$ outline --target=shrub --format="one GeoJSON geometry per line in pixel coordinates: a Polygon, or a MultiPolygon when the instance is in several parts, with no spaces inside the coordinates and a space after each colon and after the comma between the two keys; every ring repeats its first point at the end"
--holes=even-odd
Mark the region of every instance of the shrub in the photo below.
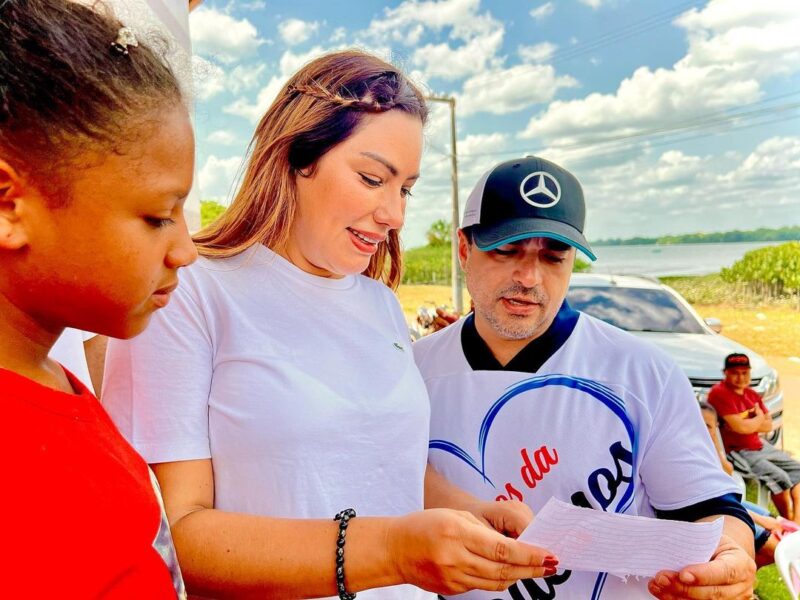
{"type": "Polygon", "coordinates": [[[767,291],[773,295],[779,296],[786,294],[800,293],[800,242],[789,242],[784,244],[757,249],[746,253],[743,258],[736,262],[729,268],[723,268],[721,272],[722,279],[727,282],[743,282],[761,292],[767,291]]]}
{"type": "Polygon", "coordinates": [[[227,207],[213,200],[201,200],[200,205],[201,227],[204,227],[216,220],[227,208],[227,207]]]}

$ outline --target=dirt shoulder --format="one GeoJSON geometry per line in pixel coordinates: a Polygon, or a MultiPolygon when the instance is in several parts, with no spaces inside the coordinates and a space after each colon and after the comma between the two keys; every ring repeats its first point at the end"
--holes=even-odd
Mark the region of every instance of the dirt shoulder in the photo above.
{"type": "Polygon", "coordinates": [[[764,355],[768,362],[778,370],[781,384],[784,394],[784,448],[796,456],[800,458],[800,361],[791,361],[784,357],[764,355]]]}

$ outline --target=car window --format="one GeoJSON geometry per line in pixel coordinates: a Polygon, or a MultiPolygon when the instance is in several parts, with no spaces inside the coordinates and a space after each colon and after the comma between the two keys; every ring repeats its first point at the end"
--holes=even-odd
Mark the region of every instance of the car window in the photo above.
{"type": "Polygon", "coordinates": [[[627,331],[643,331],[685,333],[705,333],[704,329],[694,316],[667,291],[657,289],[584,287],[576,286],[569,289],[567,299],[572,307],[627,331]]]}

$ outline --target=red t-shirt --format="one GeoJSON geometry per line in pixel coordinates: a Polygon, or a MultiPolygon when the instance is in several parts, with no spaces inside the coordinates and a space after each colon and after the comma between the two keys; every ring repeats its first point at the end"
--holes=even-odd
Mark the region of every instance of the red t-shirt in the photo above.
{"type": "Polygon", "coordinates": [[[759,450],[764,446],[757,432],[749,434],[740,434],[730,429],[722,418],[727,415],[736,414],[748,411],[758,405],[764,413],[768,415],[768,410],[758,394],[750,388],[746,388],[742,395],[736,393],[724,380],[711,388],[708,397],[708,401],[716,410],[720,418],[720,427],[725,448],[727,452],[745,449],[750,450],[759,450]]]}
{"type": "Polygon", "coordinates": [[[0,598],[49,598],[174,599],[185,595],[169,529],[147,465],[120,434],[95,397],[74,376],[69,379],[79,394],[67,394],[41,385],[8,370],[0,369],[0,402],[4,412],[0,426],[0,454],[4,462],[2,470],[3,490],[0,499],[3,523],[4,556],[0,581],[0,598]]]}

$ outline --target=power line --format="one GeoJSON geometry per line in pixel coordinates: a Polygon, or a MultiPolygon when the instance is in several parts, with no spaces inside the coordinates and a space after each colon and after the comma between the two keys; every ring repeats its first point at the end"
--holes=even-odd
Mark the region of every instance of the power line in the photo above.
{"type": "MultiPolygon", "coordinates": [[[[667,126],[644,129],[633,132],[580,141],[571,143],[550,146],[551,149],[561,150],[580,149],[638,138],[656,137],[687,130],[711,128],[715,126],[729,124],[741,119],[751,120],[777,113],[788,112],[800,108],[800,102],[787,103],[775,106],[755,109],[747,111],[740,109],[770,102],[778,99],[800,94],[800,90],[742,106],[734,112],[726,111],[710,113],[675,123],[667,126]]],[[[524,152],[529,148],[518,147],[495,152],[477,153],[461,153],[462,157],[472,157],[496,154],[508,154],[524,152]]]]}
{"type": "Polygon", "coordinates": [[[654,29],[672,21],[677,16],[683,13],[689,8],[694,8],[698,6],[698,0],[681,3],[616,30],[611,31],[585,43],[581,43],[563,50],[554,52],[551,56],[551,62],[559,62],[571,59],[576,57],[619,42],[654,29]]]}
{"type": "MultiPolygon", "coordinates": [[[[608,32],[590,41],[577,44],[571,47],[556,51],[548,57],[547,62],[552,63],[564,62],[631,38],[664,25],[689,8],[698,6],[698,0],[684,2],[618,29],[608,32]]],[[[490,74],[484,79],[480,80],[481,85],[487,85],[496,81],[504,81],[525,75],[525,73],[511,74],[501,73],[503,74],[490,74]]]]}
{"type": "MultiPolygon", "coordinates": [[[[666,139],[648,143],[648,148],[653,148],[678,144],[700,139],[708,138],[714,135],[726,135],[733,132],[751,128],[758,127],[800,119],[800,114],[797,114],[755,123],[744,123],[731,126],[724,130],[709,133],[707,132],[666,139]]],[[[592,158],[602,157],[631,150],[644,144],[646,140],[636,139],[622,142],[592,153],[592,158]]],[[[535,153],[536,151],[529,147],[524,150],[502,150],[492,153],[487,153],[486,156],[493,155],[500,156],[510,154],[535,153]]],[[[586,147],[565,149],[566,154],[579,152],[586,147]]]]}

